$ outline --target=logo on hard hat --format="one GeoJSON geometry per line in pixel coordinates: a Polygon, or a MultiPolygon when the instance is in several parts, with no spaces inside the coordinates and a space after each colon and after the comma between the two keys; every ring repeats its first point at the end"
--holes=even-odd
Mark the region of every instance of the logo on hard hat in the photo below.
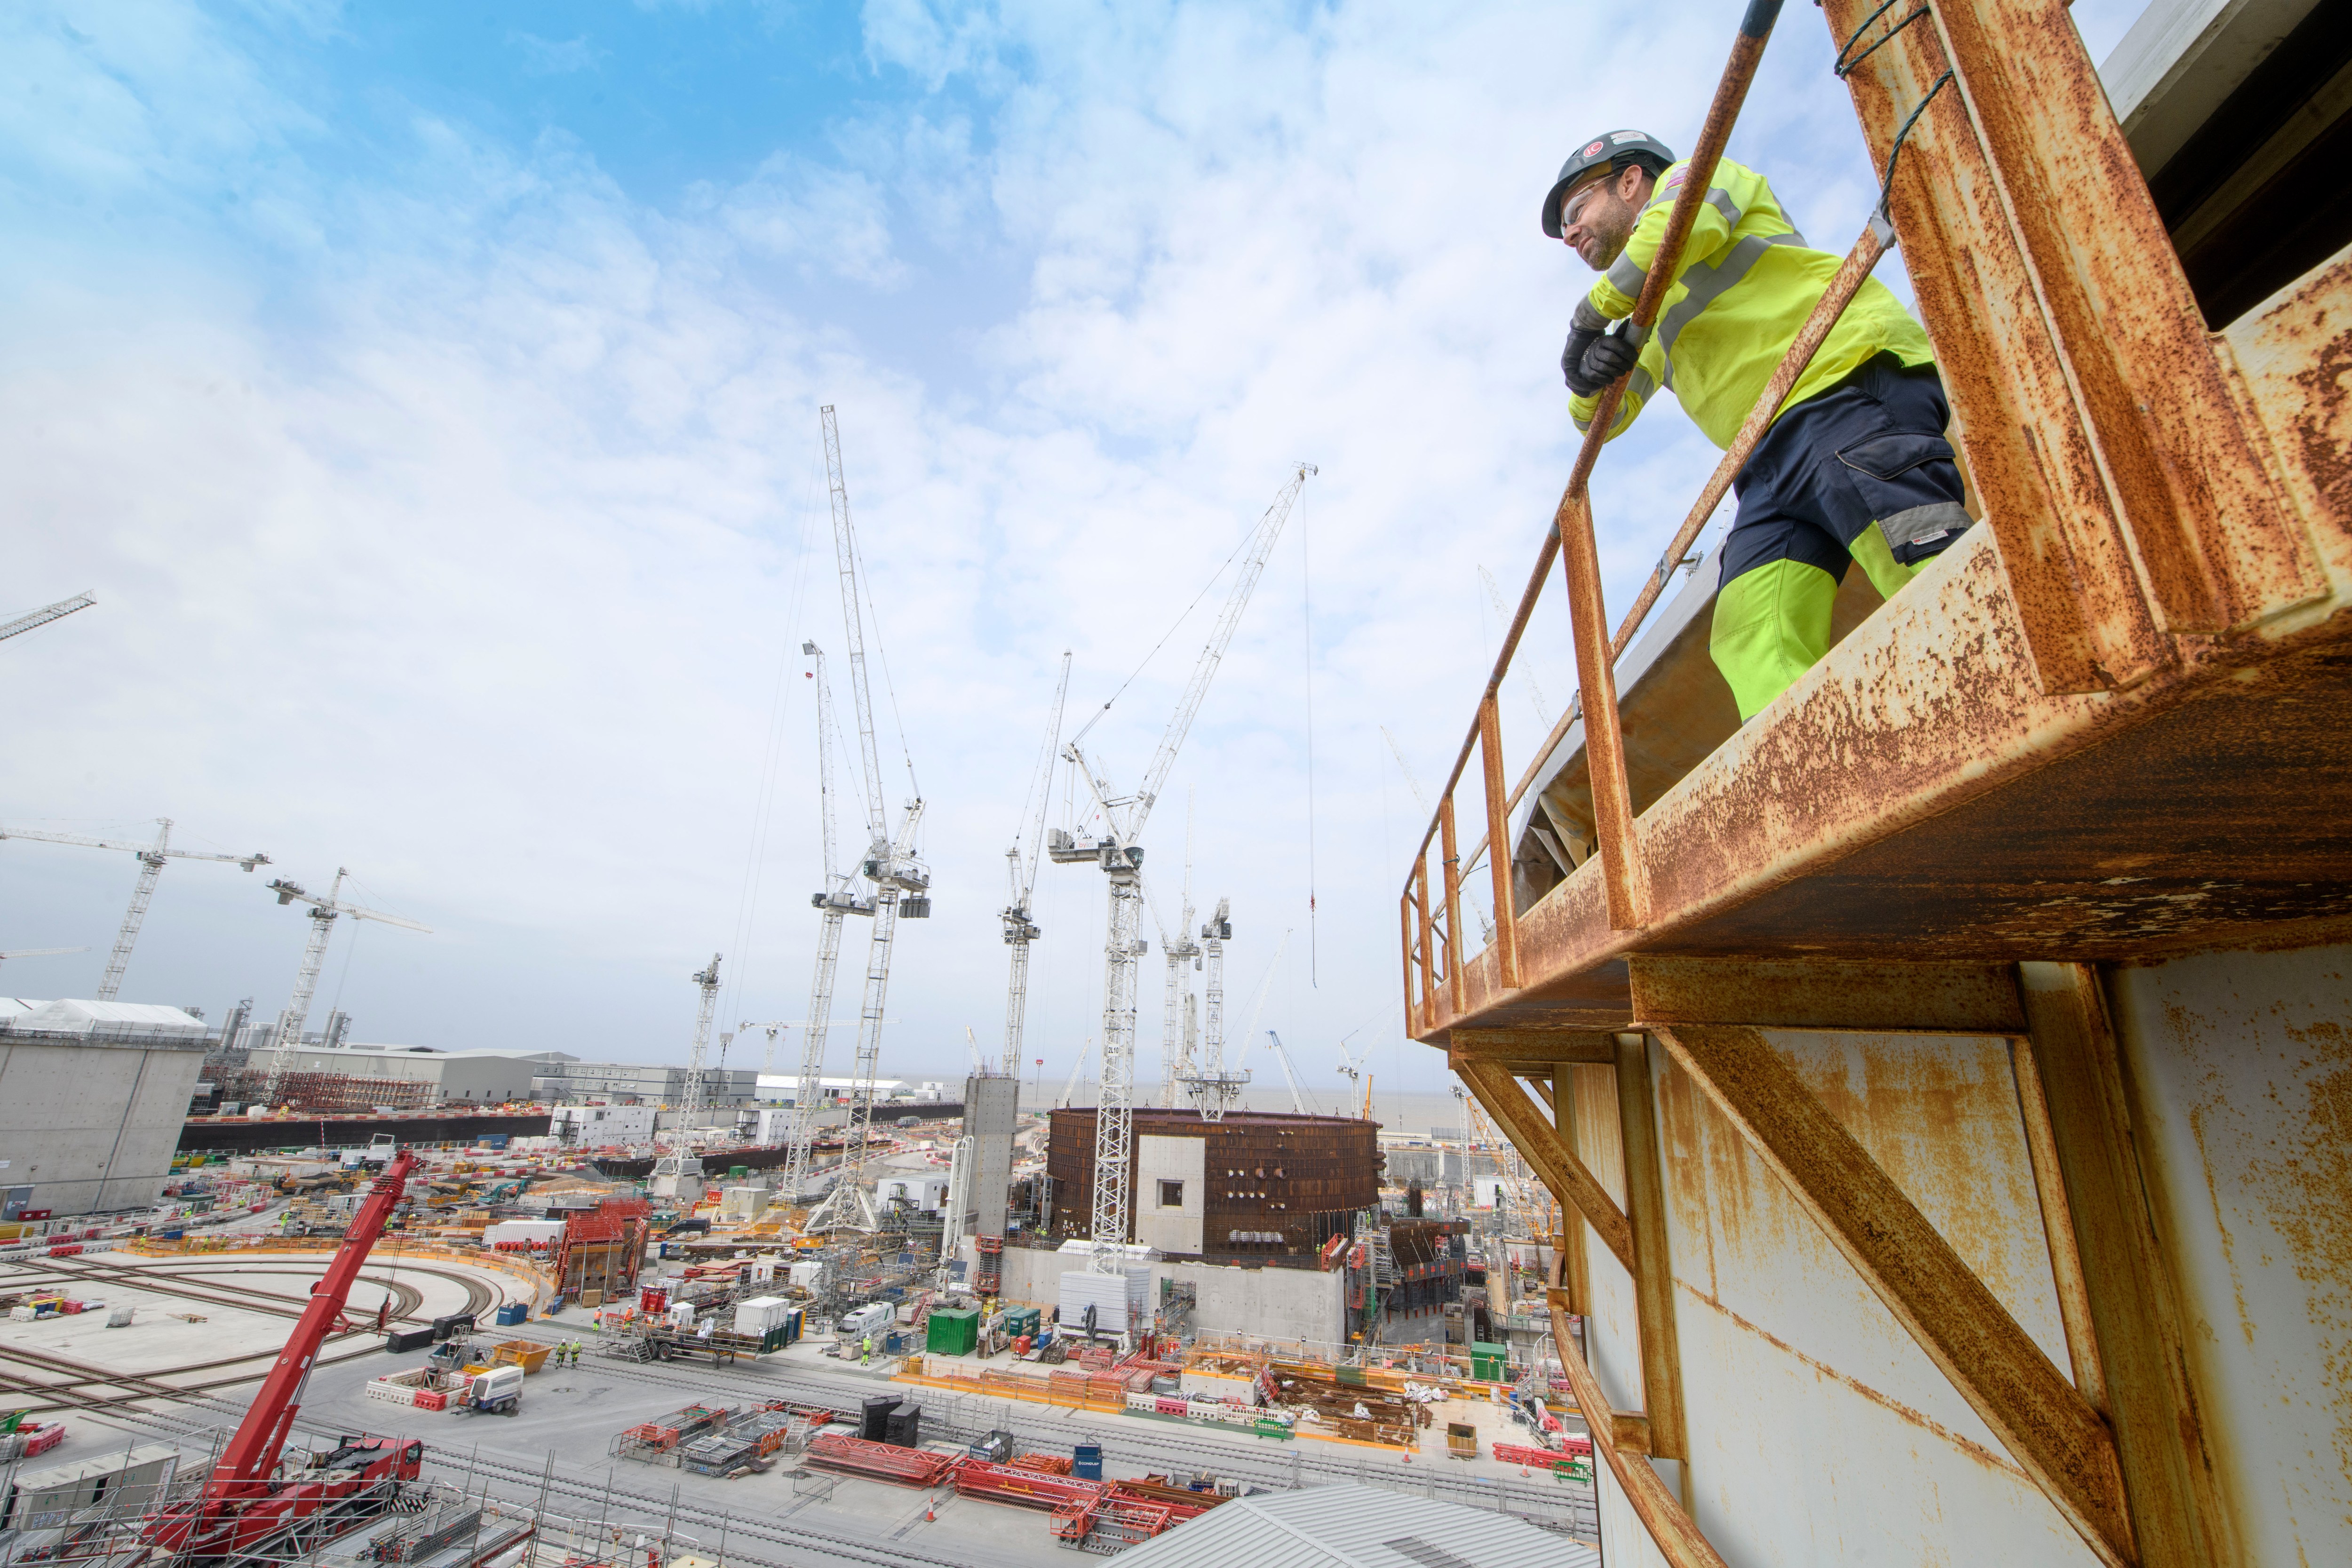
{"type": "Polygon", "coordinates": [[[1580,156],[1590,157],[1596,154],[1603,150],[1605,144],[1603,141],[1596,140],[1581,151],[1580,156]]]}
{"type": "Polygon", "coordinates": [[[1622,131],[1612,134],[1609,140],[1619,144],[1640,142],[1647,139],[1643,132],[1632,131],[1622,131]]]}

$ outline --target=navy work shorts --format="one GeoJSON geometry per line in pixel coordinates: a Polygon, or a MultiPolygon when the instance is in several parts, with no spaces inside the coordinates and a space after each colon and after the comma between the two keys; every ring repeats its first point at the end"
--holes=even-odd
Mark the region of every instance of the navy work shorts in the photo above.
{"type": "Polygon", "coordinates": [[[1969,526],[1953,448],[1943,434],[1950,417],[1939,378],[1932,366],[1905,368],[1893,354],[1880,354],[1832,387],[1790,408],[1776,421],[1733,483],[1738,508],[1724,549],[1722,584],[1779,559],[1791,559],[1816,566],[1842,582],[1853,541],[1875,523],[1896,563],[1909,568],[1942,552],[1969,526]]]}

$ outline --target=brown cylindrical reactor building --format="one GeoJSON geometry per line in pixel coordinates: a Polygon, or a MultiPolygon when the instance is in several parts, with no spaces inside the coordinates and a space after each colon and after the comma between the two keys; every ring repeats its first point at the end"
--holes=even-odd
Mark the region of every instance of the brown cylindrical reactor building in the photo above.
{"type": "MultiPolygon", "coordinates": [[[[1314,1253],[1332,1237],[1349,1235],[1358,1213],[1378,1207],[1381,1163],[1377,1123],[1356,1119],[1235,1111],[1213,1123],[1189,1109],[1137,1108],[1133,1113],[1129,1239],[1177,1257],[1287,1257],[1314,1253]]],[[[1089,1106],[1052,1111],[1046,1168],[1051,1188],[1048,1230],[1056,1241],[1084,1237],[1090,1231],[1097,1111],[1089,1106]]]]}

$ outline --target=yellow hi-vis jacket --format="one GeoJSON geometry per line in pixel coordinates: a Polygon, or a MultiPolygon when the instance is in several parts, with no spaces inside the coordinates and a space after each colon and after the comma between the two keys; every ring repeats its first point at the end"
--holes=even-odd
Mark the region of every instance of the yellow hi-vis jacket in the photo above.
{"type": "MultiPolygon", "coordinates": [[[[1753,171],[1724,158],[1690,231],[1678,272],[1626,387],[1610,438],[1623,432],[1660,385],[1666,386],[1709,439],[1727,450],[1841,263],[1841,257],[1811,247],[1787,219],[1767,181],[1753,171]]],[[[1931,363],[1934,357],[1923,330],[1882,282],[1866,279],[1777,414],[1833,384],[1880,353],[1892,352],[1907,366],[1931,363]]],[[[1667,169],[1637,222],[1624,251],[1590,290],[1591,304],[1612,320],[1631,315],[1663,238],[1671,209],[1690,171],[1686,161],[1667,169]]],[[[1587,431],[1598,398],[1575,396],[1570,405],[1578,431],[1587,431]]]]}

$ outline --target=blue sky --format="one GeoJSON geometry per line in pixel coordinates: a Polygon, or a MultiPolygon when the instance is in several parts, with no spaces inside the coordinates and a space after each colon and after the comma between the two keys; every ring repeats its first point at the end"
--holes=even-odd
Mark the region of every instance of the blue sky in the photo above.
{"type": "MultiPolygon", "coordinates": [[[[1636,122],[1681,145],[1701,115],[1738,7],[1559,5],[608,3],[357,5],[326,0],[29,0],[0,18],[0,463],[9,474],[5,609],[96,589],[100,608],[0,648],[0,823],[93,832],[171,815],[182,842],[265,850],[312,885],[349,865],[369,900],[435,928],[338,936],[320,1008],[340,993],[364,1039],[677,1060],[693,1017],[689,972],[726,949],[724,1021],[803,1015],[817,868],[804,638],[839,643],[815,409],[835,404],[895,707],[926,798],[938,916],[902,941],[884,1064],[901,1073],[960,1071],[967,1023],[987,1043],[1002,1026],[1003,865],[1059,652],[1074,650],[1073,711],[1098,705],[1191,602],[1300,458],[1321,465],[1212,693],[1150,835],[1171,922],[1191,790],[1199,903],[1234,899],[1234,988],[1255,987],[1291,931],[1264,1011],[1311,1068],[1351,1028],[1382,1036],[1375,1070],[1434,1086],[1443,1067],[1396,1037],[1393,891],[1420,814],[1379,732],[1385,725],[1432,783],[1456,742],[1496,635],[1477,568],[1521,580],[1572,453],[1556,353],[1583,271],[1535,228],[1536,204],[1565,151],[1598,129],[1636,122]]],[[[1823,246],[1856,233],[1875,186],[1813,8],[1790,6],[1733,145],[1823,246]]],[[[292,981],[301,923],[233,869],[181,865],[166,874],[125,995],[275,1014],[292,981]]],[[[11,963],[0,984],[21,995],[88,994],[131,882],[129,857],[0,845],[0,949],[89,943],[88,955],[11,963]]],[[[1713,455],[1664,399],[1605,461],[1595,489],[1612,594],[1644,574],[1713,455]]],[[[1098,1025],[1100,879],[1046,870],[1032,1036],[1055,1079],[1098,1025]]],[[[1117,779],[1140,772],[1207,625],[1196,613],[1090,738],[1117,779]]],[[[1573,688],[1556,599],[1525,656],[1554,703],[1573,688]]],[[[2085,0],[2074,15],[2102,56],[2136,8],[2085,0]]],[[[1538,734],[1533,693],[1513,683],[1509,742],[1538,734]]],[[[1158,960],[1146,962],[1146,1076],[1157,1040],[1158,960]]]]}

